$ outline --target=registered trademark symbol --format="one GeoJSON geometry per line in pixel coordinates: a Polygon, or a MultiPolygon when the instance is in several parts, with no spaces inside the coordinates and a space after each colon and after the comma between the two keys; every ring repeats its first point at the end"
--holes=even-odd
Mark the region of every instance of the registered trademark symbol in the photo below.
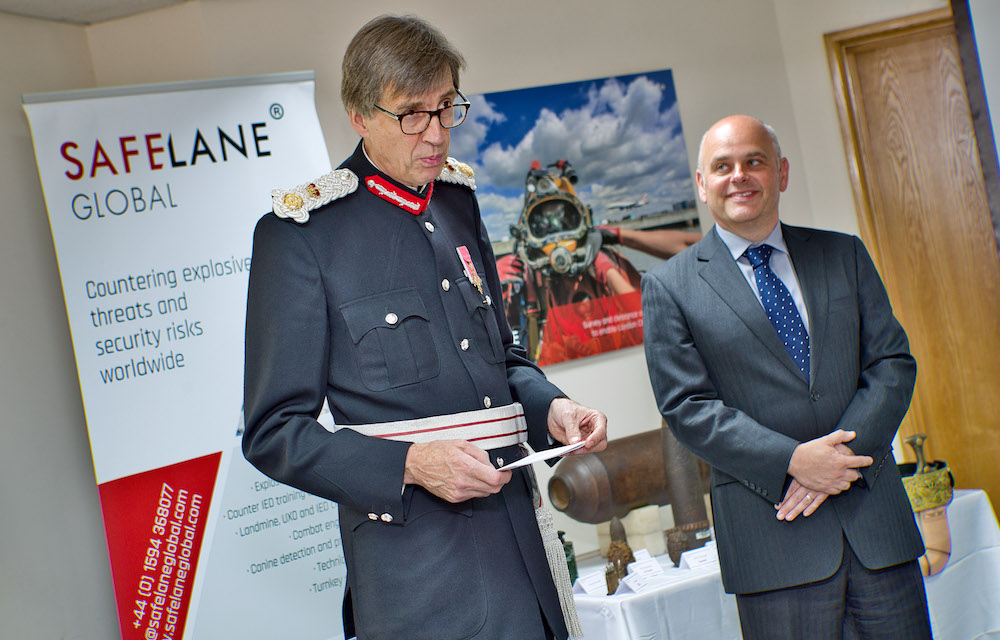
{"type": "Polygon", "coordinates": [[[284,114],[284,110],[281,104],[277,103],[273,103],[270,107],[270,114],[273,119],[281,119],[284,114]]]}

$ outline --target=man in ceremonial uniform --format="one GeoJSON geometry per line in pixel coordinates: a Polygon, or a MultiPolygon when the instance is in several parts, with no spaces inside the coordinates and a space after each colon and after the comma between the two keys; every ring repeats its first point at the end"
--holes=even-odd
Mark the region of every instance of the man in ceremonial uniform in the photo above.
{"type": "Polygon", "coordinates": [[[274,212],[263,217],[255,230],[247,315],[244,454],[256,467],[279,481],[339,503],[341,534],[348,572],[344,611],[345,632],[360,639],[567,638],[573,596],[558,592],[550,568],[535,509],[539,498],[529,466],[501,472],[497,468],[524,457],[524,441],[537,451],[584,440],[580,454],[606,447],[606,416],[566,398],[515,346],[503,311],[495,262],[474,194],[472,169],[447,157],[450,129],[464,121],[469,105],[458,89],[463,58],[437,30],[417,18],[383,16],[368,23],[355,35],[344,57],[342,99],[362,143],[336,171],[291,190],[274,192],[274,212]],[[338,428],[329,432],[316,419],[326,400],[338,428]]]}

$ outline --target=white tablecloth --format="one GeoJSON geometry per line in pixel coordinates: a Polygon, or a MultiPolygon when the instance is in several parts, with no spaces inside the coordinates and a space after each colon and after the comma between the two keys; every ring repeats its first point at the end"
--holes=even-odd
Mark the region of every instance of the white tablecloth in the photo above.
{"type": "MultiPolygon", "coordinates": [[[[670,581],[646,593],[605,596],[576,595],[576,602],[586,640],[737,640],[741,639],[735,597],[723,592],[718,566],[685,570],[675,568],[667,555],[657,558],[670,581]]],[[[1000,529],[984,491],[956,491],[948,512],[953,554],[943,572],[925,580],[935,640],[981,640],[1000,637],[1000,529]]]]}
{"type": "Polygon", "coordinates": [[[933,631],[936,640],[978,640],[988,638],[1000,638],[1000,529],[986,494],[982,491],[959,490],[955,492],[952,502],[947,509],[952,553],[947,565],[941,573],[925,579],[933,631]]]}
{"type": "Polygon", "coordinates": [[[586,640],[708,640],[716,638],[723,640],[739,640],[740,635],[735,596],[723,592],[718,566],[685,570],[675,568],[667,555],[657,557],[669,578],[675,581],[641,594],[602,596],[576,595],[575,599],[586,640]]]}

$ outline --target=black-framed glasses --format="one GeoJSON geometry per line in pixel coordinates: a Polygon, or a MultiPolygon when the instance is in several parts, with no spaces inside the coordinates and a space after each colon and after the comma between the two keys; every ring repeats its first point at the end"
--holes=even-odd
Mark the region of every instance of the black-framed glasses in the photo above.
{"type": "Polygon", "coordinates": [[[393,113],[376,104],[372,105],[382,112],[398,121],[402,132],[408,135],[416,135],[425,131],[429,127],[432,117],[437,116],[442,127],[448,129],[459,126],[466,118],[471,105],[460,91],[456,91],[462,102],[454,104],[435,110],[412,110],[402,114],[393,113]]]}

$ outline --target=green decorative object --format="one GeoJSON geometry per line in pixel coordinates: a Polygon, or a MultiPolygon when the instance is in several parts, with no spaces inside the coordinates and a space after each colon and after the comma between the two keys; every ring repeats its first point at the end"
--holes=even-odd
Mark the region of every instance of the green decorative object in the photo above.
{"type": "Polygon", "coordinates": [[[577,566],[574,549],[572,541],[566,540],[564,531],[558,531],[558,536],[563,545],[565,555],[571,584],[575,583],[578,576],[577,566]]]}

